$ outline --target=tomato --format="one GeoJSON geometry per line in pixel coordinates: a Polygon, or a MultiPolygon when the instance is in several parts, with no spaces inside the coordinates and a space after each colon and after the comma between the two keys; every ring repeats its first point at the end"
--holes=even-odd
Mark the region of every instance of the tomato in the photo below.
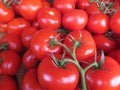
{"type": "Polygon", "coordinates": [[[120,28],[119,30],[120,26],[120,11],[117,11],[116,13],[112,15],[110,22],[110,27],[113,32],[117,34],[120,34],[120,28]]]}
{"type": "Polygon", "coordinates": [[[61,13],[63,16],[64,13],[69,11],[70,10],[76,9],[75,8],[75,0],[54,0],[53,5],[54,8],[58,9],[61,13]]]}
{"type": "Polygon", "coordinates": [[[5,33],[7,33],[7,24],[4,23],[0,23],[0,32],[5,33]]]}
{"type": "Polygon", "coordinates": [[[79,9],[84,9],[84,10],[89,6],[90,6],[89,0],[78,0],[78,1],[77,5],[79,9]]]}
{"type": "MultiPolygon", "coordinates": [[[[118,63],[113,59],[109,57],[105,56],[105,61],[103,65],[99,68],[95,70],[94,68],[90,68],[86,73],[86,80],[87,86],[87,90],[120,90],[120,67],[118,63]]],[[[98,59],[100,58],[99,56],[98,59]]]]}
{"type": "Polygon", "coordinates": [[[5,75],[3,76],[1,76],[0,79],[0,90],[18,90],[18,88],[16,82],[12,77],[5,75]]]}
{"type": "Polygon", "coordinates": [[[61,25],[61,17],[60,13],[57,9],[53,8],[41,8],[38,13],[37,18],[37,20],[41,28],[47,28],[58,29],[61,25]]]}
{"type": "Polygon", "coordinates": [[[22,90],[44,90],[40,85],[37,79],[37,69],[33,68],[34,69],[30,69],[27,71],[25,73],[22,80],[22,90]]]}
{"type": "MultiPolygon", "coordinates": [[[[34,54],[38,57],[37,58],[41,59],[41,60],[47,55],[52,52],[53,53],[57,53],[61,51],[61,46],[57,45],[53,46],[55,45],[52,46],[50,45],[51,39],[55,38],[57,35],[56,31],[52,29],[48,28],[45,28],[41,29],[33,35],[31,42],[31,49],[33,53],[34,54]]],[[[59,40],[59,36],[58,38],[55,39],[59,40]]]]}
{"type": "Polygon", "coordinates": [[[22,62],[25,67],[25,68],[29,69],[37,66],[36,63],[37,65],[38,60],[34,54],[32,53],[31,49],[28,49],[24,54],[22,58],[22,62]]]}
{"type": "Polygon", "coordinates": [[[42,4],[41,0],[22,0],[20,4],[19,5],[19,10],[21,14],[25,19],[33,21],[35,19],[40,8],[42,8],[42,4]]]}
{"type": "Polygon", "coordinates": [[[79,79],[79,74],[78,70],[74,64],[70,63],[69,63],[65,65],[67,66],[63,67],[56,66],[51,57],[45,57],[39,65],[38,68],[38,79],[41,86],[48,90],[57,90],[55,89],[60,90],[74,90],[76,87],[78,83],[79,79]]]}
{"type": "Polygon", "coordinates": [[[21,58],[20,58],[19,54],[11,50],[6,50],[8,51],[4,51],[0,52],[0,63],[1,61],[0,66],[0,74],[14,75],[16,74],[20,67],[21,63],[19,62],[21,62],[21,58]]]}
{"type": "Polygon", "coordinates": [[[14,11],[6,6],[4,5],[3,1],[0,1],[0,23],[7,23],[14,19],[15,15],[14,11]]]}
{"type": "Polygon", "coordinates": [[[23,18],[21,17],[17,18],[16,18],[9,22],[7,28],[8,33],[12,33],[20,36],[24,28],[28,27],[29,25],[30,27],[30,22],[29,22],[23,18]]]}
{"type": "Polygon", "coordinates": [[[109,29],[109,19],[108,15],[100,13],[96,14],[94,14],[90,15],[88,20],[87,27],[89,31],[94,33],[97,34],[101,34],[106,33],[109,29]]]}
{"type": "Polygon", "coordinates": [[[36,28],[29,26],[31,27],[26,27],[21,34],[21,39],[23,44],[25,48],[29,48],[30,46],[31,40],[34,33],[38,31],[36,28]]]}
{"type": "Polygon", "coordinates": [[[99,50],[103,50],[106,54],[107,53],[112,50],[116,48],[117,46],[114,40],[109,39],[109,38],[104,35],[94,35],[93,37],[95,41],[97,49],[99,50]]]}
{"type": "Polygon", "coordinates": [[[34,20],[32,23],[32,27],[35,27],[36,29],[40,29],[40,28],[39,24],[37,20],[34,20]]]}
{"type": "Polygon", "coordinates": [[[43,8],[47,8],[51,7],[51,4],[47,1],[42,1],[42,6],[43,8]]]}
{"type": "Polygon", "coordinates": [[[77,46],[75,54],[76,54],[77,59],[79,62],[88,58],[89,58],[95,54],[96,49],[96,45],[93,38],[90,33],[91,32],[89,32],[86,30],[83,30],[79,31],[74,31],[69,33],[65,38],[63,42],[66,46],[72,50],[73,50],[74,41],[78,41],[79,45],[77,46]],[[74,39],[75,40],[72,40],[72,36],[74,39]]]}
{"type": "Polygon", "coordinates": [[[120,49],[115,49],[111,51],[107,54],[107,55],[113,58],[114,59],[120,64],[120,49]]]}
{"type": "Polygon", "coordinates": [[[74,9],[74,10],[69,11],[64,14],[62,18],[62,23],[64,27],[65,28],[69,30],[74,31],[83,29],[86,25],[88,21],[88,17],[87,13],[83,10],[74,9]]]}
{"type": "Polygon", "coordinates": [[[5,50],[8,49],[9,50],[13,50],[19,53],[20,53],[23,48],[22,41],[21,43],[21,38],[18,36],[14,34],[5,34],[0,40],[0,45],[1,49],[5,50]]]}

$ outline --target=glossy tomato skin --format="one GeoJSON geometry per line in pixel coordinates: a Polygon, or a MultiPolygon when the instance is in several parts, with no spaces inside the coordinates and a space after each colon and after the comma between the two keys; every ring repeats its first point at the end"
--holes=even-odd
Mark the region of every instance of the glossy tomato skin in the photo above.
{"type": "Polygon", "coordinates": [[[22,80],[22,90],[44,90],[39,83],[37,79],[37,69],[35,68],[31,68],[33,69],[30,69],[27,71],[25,73],[22,80]]]}
{"type": "Polygon", "coordinates": [[[6,50],[8,51],[4,51],[0,52],[1,65],[0,63],[1,67],[0,68],[0,74],[14,75],[17,73],[20,67],[21,63],[21,59],[18,53],[15,52],[11,50],[6,50]]]}
{"type": "MultiPolygon", "coordinates": [[[[0,46],[7,46],[8,51],[9,50],[12,50],[17,52],[20,53],[23,48],[22,41],[21,43],[21,38],[18,36],[14,34],[5,34],[0,40],[0,46]]],[[[4,51],[4,48],[3,49],[4,51]]]]}
{"type": "Polygon", "coordinates": [[[57,9],[53,8],[41,8],[38,13],[37,18],[37,20],[41,28],[51,28],[56,30],[57,29],[61,26],[61,14],[60,13],[57,9]]]}
{"type": "Polygon", "coordinates": [[[14,11],[11,9],[5,6],[1,0],[0,3],[0,12],[1,10],[0,15],[0,23],[7,23],[12,20],[14,19],[15,15],[14,11]]]}
{"type": "Polygon", "coordinates": [[[66,64],[65,68],[60,67],[56,66],[54,62],[53,62],[51,57],[46,57],[46,59],[45,57],[39,65],[38,68],[38,79],[40,83],[41,86],[48,90],[57,90],[55,89],[62,90],[74,90],[76,87],[78,83],[79,79],[79,73],[75,65],[71,63],[66,64]]]}
{"type": "Polygon", "coordinates": [[[37,65],[38,60],[34,54],[33,53],[31,49],[28,49],[24,54],[22,58],[22,62],[25,68],[29,69],[37,66],[36,63],[37,65]]]}
{"type": "Polygon", "coordinates": [[[59,10],[62,15],[66,12],[70,11],[71,10],[75,9],[75,0],[54,0],[53,5],[53,7],[59,10]]]}
{"type": "MultiPolygon", "coordinates": [[[[51,39],[56,37],[57,35],[56,31],[54,29],[48,28],[44,28],[42,29],[41,29],[37,32],[35,33],[31,41],[31,49],[33,53],[34,54],[38,57],[37,58],[41,59],[41,60],[47,55],[52,52],[55,53],[61,52],[61,46],[57,45],[51,47],[50,45],[50,41],[51,39]]],[[[59,40],[59,36],[58,38],[55,39],[59,40]]]]}
{"type": "Polygon", "coordinates": [[[79,10],[76,9],[69,11],[64,14],[62,18],[62,24],[64,27],[65,28],[71,31],[75,31],[83,29],[87,24],[88,20],[88,16],[86,12],[83,10],[79,10]]]}
{"type": "Polygon", "coordinates": [[[120,49],[115,49],[111,51],[107,54],[107,55],[113,58],[114,59],[120,64],[120,49]]]}
{"type": "Polygon", "coordinates": [[[0,24],[0,32],[5,33],[7,33],[7,24],[1,23],[0,24]]]}
{"type": "Polygon", "coordinates": [[[17,18],[16,18],[9,22],[7,28],[8,33],[12,33],[20,36],[24,28],[28,27],[29,25],[30,27],[30,22],[29,22],[23,18],[21,17],[17,18]]]}
{"type": "Polygon", "coordinates": [[[96,14],[94,14],[90,15],[88,20],[87,27],[89,31],[94,33],[97,34],[101,34],[106,33],[109,29],[109,19],[108,15],[100,13],[96,14]]]}
{"type": "Polygon", "coordinates": [[[119,30],[120,26],[120,21],[119,23],[120,19],[120,11],[117,11],[116,13],[112,15],[110,22],[110,27],[113,32],[117,34],[120,34],[120,28],[119,30]]]}
{"type": "Polygon", "coordinates": [[[80,40],[80,46],[76,48],[76,53],[75,53],[78,60],[79,61],[85,60],[85,59],[89,58],[94,55],[96,50],[96,46],[94,40],[89,31],[85,30],[80,30],[82,31],[74,31],[69,33],[65,38],[63,42],[64,44],[68,46],[68,49],[69,47],[72,51],[73,49],[73,42],[71,36],[77,41],[80,40]]]}
{"type": "Polygon", "coordinates": [[[40,8],[42,8],[42,4],[41,0],[22,0],[20,4],[19,5],[19,9],[20,13],[25,19],[33,21],[35,19],[36,19],[37,14],[40,8]]]}
{"type": "Polygon", "coordinates": [[[90,6],[89,0],[78,0],[78,1],[77,5],[79,9],[84,9],[84,10],[89,6],[90,6]]]}
{"type": "Polygon", "coordinates": [[[120,90],[120,67],[118,63],[113,59],[109,57],[105,56],[105,61],[103,65],[102,64],[101,69],[98,69],[94,70],[93,68],[89,69],[86,73],[86,80],[87,86],[87,90],[120,90]]]}
{"type": "Polygon", "coordinates": [[[5,75],[3,76],[1,76],[0,79],[0,90],[18,90],[18,88],[16,82],[12,77],[5,75]]]}
{"type": "Polygon", "coordinates": [[[109,38],[104,35],[94,35],[93,37],[95,41],[97,49],[99,50],[103,50],[106,54],[107,53],[112,50],[116,48],[117,46],[114,40],[110,40],[109,38]]]}
{"type": "Polygon", "coordinates": [[[25,48],[30,48],[30,45],[32,37],[34,34],[34,32],[35,34],[38,30],[34,27],[29,26],[31,27],[26,27],[21,34],[21,40],[25,48]]]}

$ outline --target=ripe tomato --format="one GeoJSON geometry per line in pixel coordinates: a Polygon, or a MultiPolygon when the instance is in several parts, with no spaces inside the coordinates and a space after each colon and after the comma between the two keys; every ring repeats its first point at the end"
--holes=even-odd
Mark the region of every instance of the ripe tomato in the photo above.
{"type": "MultiPolygon", "coordinates": [[[[86,80],[87,86],[87,90],[120,90],[120,65],[113,59],[109,57],[105,56],[105,61],[103,65],[99,68],[95,70],[94,68],[90,68],[86,73],[86,80]]],[[[99,56],[98,59],[100,58],[99,56]]]]}
{"type": "Polygon", "coordinates": [[[44,90],[40,85],[37,79],[37,69],[33,68],[34,69],[30,69],[27,71],[26,72],[23,77],[22,82],[22,90],[44,90]]]}
{"type": "Polygon", "coordinates": [[[29,25],[30,27],[30,22],[29,22],[23,18],[21,17],[17,18],[16,18],[9,22],[7,28],[8,33],[11,33],[16,34],[20,36],[24,28],[28,27],[29,25]]]}
{"type": "MultiPolygon", "coordinates": [[[[38,58],[42,60],[46,55],[48,55],[50,52],[57,53],[61,51],[61,46],[57,45],[53,46],[55,45],[52,46],[50,45],[51,39],[55,38],[57,36],[57,34],[55,30],[48,28],[45,28],[41,29],[33,35],[31,42],[31,49],[34,55],[35,54],[37,57],[38,58]]],[[[59,38],[57,38],[55,39],[59,40],[59,38]]]]}
{"type": "Polygon", "coordinates": [[[106,33],[109,29],[109,19],[108,15],[100,13],[96,14],[94,14],[90,15],[88,21],[87,26],[88,30],[96,34],[101,34],[106,33]]]}
{"type": "Polygon", "coordinates": [[[79,9],[84,9],[84,10],[89,6],[90,6],[89,0],[78,0],[78,1],[77,5],[79,9]]]}
{"type": "Polygon", "coordinates": [[[83,10],[74,9],[74,10],[69,11],[64,14],[62,18],[62,23],[64,27],[65,28],[69,30],[74,31],[83,29],[86,25],[88,21],[88,17],[87,13],[83,10]]]}
{"type": "Polygon", "coordinates": [[[113,58],[114,59],[120,64],[120,49],[115,49],[111,51],[107,54],[107,55],[113,58]]]}
{"type": "Polygon", "coordinates": [[[7,33],[7,24],[1,23],[0,24],[0,32],[5,33],[7,33]]]}
{"type": "Polygon", "coordinates": [[[3,76],[1,76],[0,79],[0,90],[18,90],[18,88],[16,82],[12,77],[5,75],[3,76]]]}
{"type": "Polygon", "coordinates": [[[61,25],[61,17],[60,13],[57,9],[53,8],[41,8],[38,13],[37,18],[39,24],[41,28],[47,28],[58,29],[61,25]]]}
{"type": "Polygon", "coordinates": [[[3,1],[0,1],[0,23],[7,23],[14,19],[15,15],[14,11],[6,6],[4,5],[3,1]]]}
{"type": "Polygon", "coordinates": [[[90,33],[91,32],[89,32],[86,30],[82,30],[80,31],[74,31],[69,33],[65,38],[63,42],[66,46],[72,50],[73,50],[74,41],[76,40],[76,42],[77,40],[79,44],[77,48],[76,47],[76,52],[75,53],[78,60],[79,61],[81,61],[89,58],[95,54],[96,49],[96,45],[93,38],[90,33]],[[71,36],[75,39],[75,40],[72,40],[71,36]]]}
{"type": "Polygon", "coordinates": [[[25,48],[29,48],[30,46],[31,40],[34,33],[38,31],[35,27],[33,27],[29,26],[31,27],[26,27],[21,34],[21,40],[25,48]]]}
{"type": "Polygon", "coordinates": [[[25,67],[25,68],[29,69],[37,66],[36,63],[37,65],[38,60],[34,54],[32,53],[31,49],[28,49],[24,54],[22,58],[22,62],[25,67]]]}
{"type": "Polygon", "coordinates": [[[66,65],[63,69],[63,67],[56,66],[51,57],[49,56],[50,57],[45,57],[41,62],[38,67],[38,79],[41,86],[48,90],[57,90],[55,89],[60,90],[74,90],[76,87],[78,83],[79,79],[79,74],[78,70],[74,64],[70,63],[66,64],[66,65]]]}
{"type": "Polygon", "coordinates": [[[20,13],[24,18],[28,20],[32,20],[33,21],[35,19],[40,8],[42,8],[42,4],[41,0],[22,0],[20,4],[19,5],[19,9],[20,13]]]}
{"type": "Polygon", "coordinates": [[[58,9],[61,13],[63,16],[64,13],[69,11],[70,10],[76,9],[75,8],[75,0],[54,0],[53,5],[54,8],[58,9]]]}
{"type": "Polygon", "coordinates": [[[116,12],[116,13],[112,15],[110,22],[110,27],[113,32],[117,34],[120,34],[120,28],[119,30],[120,26],[120,11],[116,12]]]}
{"type": "Polygon", "coordinates": [[[0,66],[0,74],[14,75],[16,74],[20,67],[21,63],[20,64],[21,60],[21,59],[19,55],[17,55],[19,54],[11,50],[6,50],[8,51],[4,51],[0,52],[0,63],[1,61],[0,66]]]}
{"type": "Polygon", "coordinates": [[[0,40],[0,45],[1,49],[6,50],[7,49],[15,51],[19,53],[20,53],[23,48],[22,41],[21,43],[21,38],[18,36],[14,34],[5,34],[0,40]]]}
{"type": "Polygon", "coordinates": [[[110,40],[109,38],[104,35],[94,35],[93,37],[95,41],[97,49],[99,50],[103,50],[106,54],[107,53],[116,48],[117,46],[114,40],[110,40]]]}

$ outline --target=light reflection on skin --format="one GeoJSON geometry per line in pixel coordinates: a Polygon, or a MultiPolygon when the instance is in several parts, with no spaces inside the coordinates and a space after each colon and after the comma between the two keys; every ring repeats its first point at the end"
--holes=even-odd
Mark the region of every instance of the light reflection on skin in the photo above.
{"type": "Polygon", "coordinates": [[[120,76],[116,77],[114,77],[111,81],[111,83],[110,81],[111,86],[115,87],[119,85],[120,85],[120,76]]]}

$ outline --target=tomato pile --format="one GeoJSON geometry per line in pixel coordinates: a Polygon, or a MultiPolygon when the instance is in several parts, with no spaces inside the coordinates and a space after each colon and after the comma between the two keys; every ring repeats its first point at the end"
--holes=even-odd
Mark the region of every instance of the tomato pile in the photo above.
{"type": "Polygon", "coordinates": [[[0,0],[0,54],[0,90],[61,90],[120,90],[120,0],[0,0]],[[22,78],[18,77],[23,74],[22,78]],[[23,68],[21,71],[21,67],[23,68]]]}

